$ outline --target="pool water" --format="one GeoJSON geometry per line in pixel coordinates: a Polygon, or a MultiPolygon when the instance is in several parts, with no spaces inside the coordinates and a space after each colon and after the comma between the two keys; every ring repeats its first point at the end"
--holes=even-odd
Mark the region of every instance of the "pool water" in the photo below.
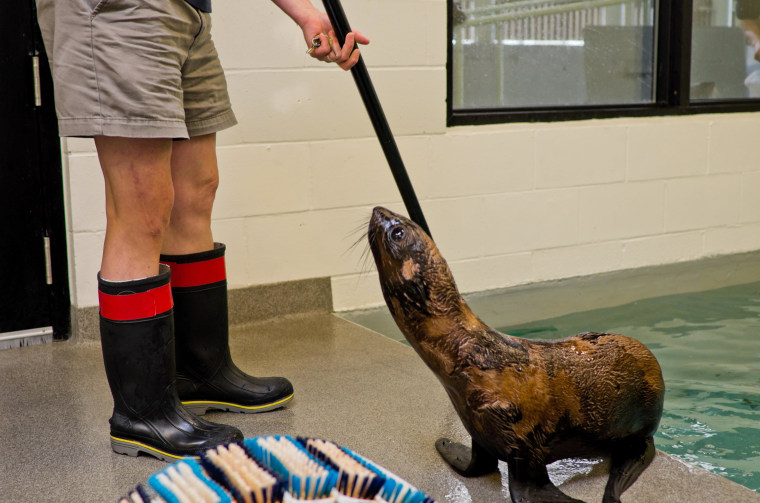
{"type": "Polygon", "coordinates": [[[582,312],[530,323],[497,328],[502,332],[530,339],[554,339],[588,331],[620,333],[637,339],[647,345],[660,362],[666,385],[665,409],[660,426],[655,438],[656,446],[669,454],[727,478],[756,491],[760,491],[760,282],[697,293],[672,295],[633,302],[622,306],[582,312]]]}

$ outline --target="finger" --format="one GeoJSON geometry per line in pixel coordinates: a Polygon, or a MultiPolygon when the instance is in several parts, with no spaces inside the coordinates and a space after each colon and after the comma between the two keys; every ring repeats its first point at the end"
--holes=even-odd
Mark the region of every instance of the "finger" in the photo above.
{"type": "Polygon", "coordinates": [[[320,50],[316,52],[318,52],[319,59],[323,60],[327,56],[333,51],[332,46],[334,43],[334,41],[330,35],[322,33],[320,36],[321,42],[320,50]]]}
{"type": "Polygon", "coordinates": [[[340,55],[337,51],[337,47],[340,47],[335,37],[334,32],[330,31],[327,36],[328,44],[328,50],[324,57],[325,58],[321,58],[322,62],[331,63],[338,61],[340,59],[340,55]]]}
{"type": "Polygon", "coordinates": [[[351,31],[353,32],[355,41],[357,44],[366,45],[370,43],[370,40],[365,36],[359,32],[357,31],[351,31]]]}
{"type": "Polygon", "coordinates": [[[341,57],[342,61],[346,61],[350,59],[351,54],[354,49],[354,37],[353,33],[349,33],[346,37],[341,52],[341,57]]]}
{"type": "Polygon", "coordinates": [[[313,53],[312,52],[312,56],[321,61],[326,62],[330,62],[335,61],[335,57],[332,50],[328,49],[320,48],[320,50],[313,53]]]}
{"type": "Polygon", "coordinates": [[[359,49],[355,49],[352,53],[350,58],[346,61],[340,64],[341,68],[345,70],[350,70],[354,66],[355,66],[359,59],[361,55],[359,49]]]}
{"type": "Polygon", "coordinates": [[[333,54],[332,60],[333,59],[335,60],[341,58],[341,46],[335,33],[332,29],[328,33],[328,38],[330,49],[333,54]]]}

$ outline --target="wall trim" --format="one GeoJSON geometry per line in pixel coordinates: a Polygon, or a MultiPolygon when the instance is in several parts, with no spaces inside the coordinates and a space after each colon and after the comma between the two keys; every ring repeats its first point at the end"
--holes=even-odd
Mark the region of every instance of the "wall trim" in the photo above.
{"type": "MultiPolygon", "coordinates": [[[[329,313],[333,311],[331,284],[330,277],[322,277],[230,289],[228,293],[229,315],[230,326],[267,320],[273,318],[292,315],[319,313],[329,313]]],[[[99,306],[91,306],[79,308],[72,306],[72,329],[71,340],[82,341],[99,341],[99,306]]]]}

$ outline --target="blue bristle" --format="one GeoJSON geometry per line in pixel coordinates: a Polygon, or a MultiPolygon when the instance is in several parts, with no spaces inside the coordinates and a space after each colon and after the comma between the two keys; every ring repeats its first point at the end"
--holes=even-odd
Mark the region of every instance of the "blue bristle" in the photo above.
{"type": "MultiPolygon", "coordinates": [[[[208,487],[216,494],[220,497],[222,503],[231,503],[230,498],[219,485],[202,470],[201,466],[197,461],[190,459],[185,459],[157,472],[150,477],[148,481],[149,486],[159,494],[168,503],[179,503],[178,497],[167,487],[159,480],[159,474],[167,474],[168,469],[172,466],[176,468],[178,464],[183,463],[189,466],[195,475],[208,487]]],[[[146,503],[150,501],[150,498],[143,489],[143,494],[139,493],[146,503]]]]}
{"type": "Polygon", "coordinates": [[[161,471],[155,473],[148,478],[148,483],[153,489],[157,491],[162,498],[168,503],[179,503],[179,500],[170,489],[164,486],[158,478],[159,474],[163,472],[161,471]]]}
{"type": "Polygon", "coordinates": [[[245,446],[267,466],[287,482],[290,492],[295,495],[308,494],[313,487],[316,498],[321,498],[328,495],[337,482],[338,474],[322,461],[314,456],[297,441],[289,436],[272,436],[276,440],[284,439],[309,458],[325,469],[327,473],[322,487],[321,491],[316,491],[322,478],[312,477],[303,477],[293,474],[289,470],[278,458],[276,452],[271,452],[258,444],[257,439],[248,439],[244,440],[245,446]]]}
{"type": "Polygon", "coordinates": [[[419,490],[405,482],[397,479],[388,472],[375,466],[369,461],[347,449],[343,446],[343,450],[348,453],[374,471],[382,472],[385,478],[378,492],[384,500],[390,503],[424,503],[428,501],[435,502],[419,490]],[[405,488],[409,491],[403,497],[399,497],[401,493],[405,488]]]}
{"type": "Polygon", "coordinates": [[[274,471],[255,455],[245,443],[242,442],[238,444],[243,448],[246,455],[247,456],[254,461],[257,466],[268,473],[275,478],[275,483],[268,488],[265,488],[265,499],[268,499],[266,494],[271,494],[271,500],[273,503],[277,503],[281,502],[287,485],[287,483],[279,474],[274,471]]]}

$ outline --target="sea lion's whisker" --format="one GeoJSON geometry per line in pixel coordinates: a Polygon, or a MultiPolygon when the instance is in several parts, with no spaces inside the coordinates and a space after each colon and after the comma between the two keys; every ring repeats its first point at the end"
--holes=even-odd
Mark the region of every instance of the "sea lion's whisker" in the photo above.
{"type": "Polygon", "coordinates": [[[374,269],[374,262],[372,258],[370,244],[367,239],[367,230],[368,221],[364,218],[359,225],[347,233],[347,237],[356,236],[354,241],[343,253],[344,256],[351,252],[361,245],[362,248],[358,262],[360,265],[360,277],[364,277],[374,269]]]}

